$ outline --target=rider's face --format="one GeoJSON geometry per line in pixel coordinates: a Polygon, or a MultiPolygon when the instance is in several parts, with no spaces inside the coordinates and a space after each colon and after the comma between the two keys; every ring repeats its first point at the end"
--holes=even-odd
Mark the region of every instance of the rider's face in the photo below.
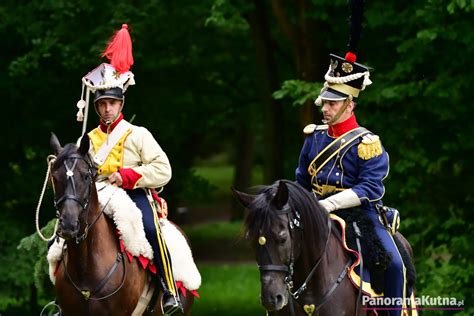
{"type": "Polygon", "coordinates": [[[101,99],[96,103],[97,109],[103,121],[113,121],[117,116],[121,110],[122,102],[123,101],[115,99],[109,98],[103,98],[105,99],[101,99]]]}
{"type": "Polygon", "coordinates": [[[344,105],[345,100],[337,101],[323,100],[323,105],[321,110],[323,114],[324,118],[324,120],[330,122],[329,125],[333,125],[344,121],[350,117],[352,113],[353,107],[353,102],[350,103],[341,115],[335,122],[331,122],[331,121],[336,115],[344,105]]]}

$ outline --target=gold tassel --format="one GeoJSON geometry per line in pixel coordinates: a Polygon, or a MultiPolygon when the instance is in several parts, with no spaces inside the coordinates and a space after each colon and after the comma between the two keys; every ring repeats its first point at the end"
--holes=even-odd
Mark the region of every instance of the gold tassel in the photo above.
{"type": "Polygon", "coordinates": [[[358,155],[361,159],[368,160],[372,158],[376,157],[382,154],[383,150],[382,151],[382,146],[379,137],[376,135],[367,135],[363,137],[362,141],[358,146],[358,155]]]}

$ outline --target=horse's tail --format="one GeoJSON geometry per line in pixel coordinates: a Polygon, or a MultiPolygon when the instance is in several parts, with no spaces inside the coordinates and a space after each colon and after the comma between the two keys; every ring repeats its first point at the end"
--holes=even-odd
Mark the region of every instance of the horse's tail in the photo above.
{"type": "Polygon", "coordinates": [[[414,256],[412,247],[406,239],[401,233],[397,232],[394,236],[394,240],[396,244],[401,256],[406,269],[407,285],[408,288],[413,289],[416,283],[416,270],[414,264],[414,256]]]}

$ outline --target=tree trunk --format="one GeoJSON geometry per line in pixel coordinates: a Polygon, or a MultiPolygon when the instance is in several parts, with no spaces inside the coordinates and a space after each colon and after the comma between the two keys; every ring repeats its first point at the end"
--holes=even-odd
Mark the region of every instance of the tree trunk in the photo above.
{"type": "MultiPolygon", "coordinates": [[[[283,6],[288,3],[280,0],[271,0],[272,10],[279,26],[282,32],[291,44],[294,55],[296,67],[296,78],[302,80],[312,82],[322,80],[328,64],[328,52],[323,42],[317,36],[319,30],[325,30],[323,22],[318,22],[310,19],[305,15],[312,10],[311,3],[307,0],[295,0],[293,5],[296,10],[296,23],[292,23],[288,16],[288,7],[283,6]]],[[[314,106],[314,100],[307,100],[305,104],[300,111],[300,123],[302,127],[315,121],[317,112],[319,109],[314,106]]]]}
{"type": "Polygon", "coordinates": [[[279,82],[277,72],[277,66],[274,54],[274,42],[271,37],[266,9],[264,1],[258,0],[253,0],[254,7],[244,15],[250,26],[252,36],[255,44],[256,52],[257,78],[256,82],[258,87],[261,103],[263,107],[264,130],[263,157],[263,179],[265,183],[271,183],[283,177],[282,123],[282,105],[272,97],[272,93],[279,88],[279,82]]]}
{"type": "MultiPolygon", "coordinates": [[[[233,183],[233,187],[239,190],[243,190],[249,187],[251,183],[252,168],[254,156],[254,147],[255,142],[254,131],[251,127],[251,124],[246,123],[240,125],[237,135],[237,142],[236,140],[237,148],[234,162],[235,166],[233,183]]],[[[242,207],[235,198],[232,198],[231,207],[231,221],[242,220],[244,215],[242,207]]]]}

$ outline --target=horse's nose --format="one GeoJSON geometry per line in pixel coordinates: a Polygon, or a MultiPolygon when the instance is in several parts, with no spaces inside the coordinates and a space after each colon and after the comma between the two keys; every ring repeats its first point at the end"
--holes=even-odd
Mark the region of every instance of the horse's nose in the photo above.
{"type": "Polygon", "coordinates": [[[281,309],[286,305],[285,298],[283,294],[268,294],[266,295],[261,295],[261,302],[267,311],[277,311],[281,309]]]}
{"type": "Polygon", "coordinates": [[[72,220],[70,221],[60,218],[59,223],[59,225],[61,232],[62,237],[66,239],[69,238],[76,236],[79,230],[79,221],[77,220],[72,220]]]}
{"type": "Polygon", "coordinates": [[[278,307],[282,307],[284,298],[283,299],[283,295],[279,294],[278,294],[273,297],[272,298],[273,301],[275,306],[278,307]]]}

